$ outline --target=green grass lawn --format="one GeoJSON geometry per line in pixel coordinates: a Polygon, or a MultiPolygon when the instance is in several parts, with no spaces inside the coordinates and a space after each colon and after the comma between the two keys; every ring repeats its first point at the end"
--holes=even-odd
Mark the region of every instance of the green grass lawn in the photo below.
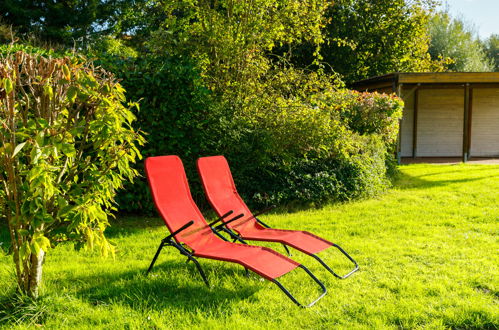
{"type": "MultiPolygon", "coordinates": [[[[327,286],[329,294],[310,309],[297,308],[275,285],[256,276],[245,277],[243,268],[238,265],[200,259],[212,284],[211,290],[206,287],[192,265],[171,248],[164,251],[152,273],[147,278],[144,273],[166,229],[159,218],[127,218],[117,220],[107,234],[120,246],[116,259],[103,259],[95,252],[76,253],[70,246],[62,246],[49,252],[45,265],[42,298],[36,303],[19,301],[16,308],[0,311],[1,324],[6,327],[27,327],[40,324],[48,328],[207,328],[261,329],[324,328],[471,328],[498,329],[499,323],[499,166],[461,165],[446,166],[432,165],[400,166],[401,174],[390,191],[378,198],[286,214],[270,214],[261,218],[274,227],[308,230],[341,245],[359,262],[361,270],[346,280],[337,280],[311,258],[293,250],[293,257],[310,268],[327,286]]],[[[283,282],[303,300],[312,299],[317,293],[313,284],[299,271],[283,276],[283,282]]],[[[13,269],[10,256],[0,253],[0,294],[4,302],[13,291],[13,269]]],[[[338,253],[330,249],[320,254],[339,270],[346,271],[349,266],[338,253]]],[[[3,247],[7,244],[7,235],[2,228],[3,247]]],[[[280,252],[284,252],[279,244],[268,244],[280,252]]]]}

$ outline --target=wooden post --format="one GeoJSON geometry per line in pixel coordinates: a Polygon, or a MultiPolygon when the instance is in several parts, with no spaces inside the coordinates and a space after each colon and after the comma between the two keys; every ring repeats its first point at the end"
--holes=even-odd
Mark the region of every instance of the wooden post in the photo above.
{"type": "Polygon", "coordinates": [[[412,154],[413,158],[417,158],[417,132],[418,128],[417,124],[418,120],[419,98],[419,88],[420,84],[418,84],[416,89],[414,93],[413,115],[413,147],[412,154]]]}
{"type": "MultiPolygon", "coordinates": [[[[399,122],[399,129],[397,143],[397,162],[399,166],[401,163],[401,142],[402,132],[401,134],[402,128],[402,120],[404,119],[400,119],[399,122]]],[[[398,86],[397,87],[397,82],[394,81],[393,85],[393,89],[394,91],[398,97],[402,97],[402,90],[403,84],[398,84],[398,86]]]]}
{"type": "Polygon", "coordinates": [[[470,84],[466,82],[464,90],[464,110],[463,133],[463,147],[462,158],[463,162],[467,162],[469,156],[471,141],[471,124],[470,120],[471,114],[471,105],[470,84]]]}
{"type": "Polygon", "coordinates": [[[468,160],[471,156],[471,148],[472,134],[471,136],[472,130],[473,105],[473,92],[474,90],[471,86],[469,90],[468,109],[468,116],[467,137],[467,150],[468,160]]]}

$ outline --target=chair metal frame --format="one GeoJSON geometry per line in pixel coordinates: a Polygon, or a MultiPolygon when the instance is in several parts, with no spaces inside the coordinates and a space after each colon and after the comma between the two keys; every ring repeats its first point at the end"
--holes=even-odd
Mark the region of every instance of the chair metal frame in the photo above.
{"type": "MultiPolygon", "coordinates": [[[[170,246],[176,248],[179,252],[181,254],[187,257],[187,262],[193,261],[204,282],[209,289],[210,285],[208,279],[199,262],[195,257],[193,251],[190,251],[181,244],[175,241],[175,236],[182,232],[194,224],[194,221],[189,221],[180,228],[161,240],[161,242],[146,273],[148,275],[156,262],[162,250],[166,246],[170,246]]],[[[321,288],[322,292],[318,298],[306,305],[301,303],[276,279],[271,279],[270,281],[276,284],[285,294],[290,300],[298,306],[304,308],[310,307],[312,306],[326,295],[327,290],[323,283],[307,268],[301,264],[297,266],[301,268],[317,283],[317,285],[321,288]]],[[[227,232],[223,227],[217,226],[218,230],[213,227],[214,225],[233,213],[233,211],[229,211],[208,225],[211,230],[219,237],[224,240],[228,241],[224,236],[219,233],[220,230],[227,232]]],[[[236,220],[243,216],[243,213],[226,222],[228,223],[236,220]]],[[[234,242],[237,240],[243,243],[248,244],[241,239],[234,238],[234,242]]],[[[245,268],[247,276],[249,274],[247,268],[245,268]]]]}
{"type": "MultiPolygon", "coordinates": [[[[303,252],[315,259],[334,276],[340,279],[346,279],[354,273],[359,270],[359,266],[357,262],[340,246],[332,242],[332,247],[334,247],[338,250],[353,263],[354,267],[351,271],[344,275],[340,275],[333,271],[317,254],[307,253],[303,252]]],[[[227,222],[223,222],[223,218],[221,218],[222,224],[221,224],[214,228],[216,232],[221,230],[230,235],[234,240],[246,244],[248,244],[242,236],[226,226],[228,224],[238,219],[231,220],[227,222]]],[[[259,219],[258,216],[263,214],[276,207],[275,206],[271,206],[257,213],[247,220],[253,218],[260,224],[266,228],[271,229],[271,227],[259,219]]],[[[288,248],[285,244],[282,244],[288,255],[288,256],[292,256],[288,248]]]]}

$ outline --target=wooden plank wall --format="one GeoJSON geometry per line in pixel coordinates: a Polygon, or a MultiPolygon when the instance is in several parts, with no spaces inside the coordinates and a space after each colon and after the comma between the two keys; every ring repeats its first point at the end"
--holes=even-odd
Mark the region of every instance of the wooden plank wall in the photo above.
{"type": "Polygon", "coordinates": [[[462,156],[463,143],[464,105],[464,88],[456,89],[421,89],[419,92],[419,104],[417,130],[417,152],[416,157],[458,157],[462,156]]]}
{"type": "Polygon", "coordinates": [[[413,142],[414,108],[414,92],[410,93],[410,90],[404,89],[402,93],[404,97],[404,102],[405,104],[403,112],[403,117],[401,125],[401,157],[413,157],[413,142]],[[404,94],[409,94],[405,97],[404,94]]]}
{"type": "MultiPolygon", "coordinates": [[[[399,154],[402,157],[464,157],[490,157],[499,157],[499,72],[495,75],[481,73],[476,75],[451,73],[445,74],[405,74],[400,74],[399,84],[399,91],[405,102],[403,117],[401,122],[399,154]],[[465,109],[466,95],[469,95],[469,106],[465,109]],[[470,118],[465,126],[465,115],[470,118]],[[416,103],[418,109],[416,116],[415,112],[416,103]]],[[[370,91],[376,91],[389,94],[395,89],[384,80],[379,82],[375,81],[368,86],[370,91]]]]}
{"type": "Polygon", "coordinates": [[[476,88],[473,91],[473,109],[471,121],[471,148],[470,153],[472,157],[495,157],[499,156],[499,88],[484,89],[476,88]]]}

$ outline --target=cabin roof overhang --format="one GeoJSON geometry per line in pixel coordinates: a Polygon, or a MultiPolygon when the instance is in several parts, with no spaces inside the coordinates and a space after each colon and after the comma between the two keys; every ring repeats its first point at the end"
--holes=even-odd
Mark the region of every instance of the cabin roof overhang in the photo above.
{"type": "Polygon", "coordinates": [[[397,86],[404,84],[413,85],[411,84],[440,85],[453,85],[476,84],[490,84],[499,86],[499,72],[446,72],[436,73],[392,73],[354,82],[351,87],[358,90],[368,90],[392,87],[395,92],[397,86]]]}

